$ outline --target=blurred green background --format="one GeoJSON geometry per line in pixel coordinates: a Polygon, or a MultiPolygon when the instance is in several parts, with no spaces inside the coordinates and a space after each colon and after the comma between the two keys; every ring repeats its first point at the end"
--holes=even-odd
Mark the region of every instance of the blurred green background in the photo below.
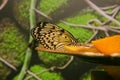
{"type": "MultiPolygon", "coordinates": [[[[0,11],[0,58],[2,58],[9,62],[11,64],[15,66],[18,70],[17,72],[14,71],[5,65],[4,63],[0,62],[0,80],[17,80],[16,77],[19,73],[21,69],[22,65],[24,61],[25,52],[29,44],[28,42],[30,34],[29,12],[30,6],[30,1],[32,0],[9,0],[5,7],[1,10],[0,11]]],[[[87,29],[76,27],[75,28],[67,25],[60,22],[60,20],[64,20],[70,23],[86,25],[89,20],[94,19],[99,19],[104,20],[104,18],[100,17],[100,15],[93,10],[89,8],[87,4],[82,0],[37,0],[36,8],[44,13],[49,16],[53,18],[53,20],[51,21],[40,15],[36,13],[36,23],[40,21],[46,21],[54,23],[63,28],[69,31],[74,37],[79,39],[79,42],[85,43],[93,34],[93,30],[87,29]]],[[[43,80],[80,80],[83,75],[91,69],[95,68],[97,64],[88,63],[81,60],[75,57],[75,58],[71,64],[66,68],[62,70],[48,71],[45,72],[37,76],[39,77],[43,80]]],[[[29,68],[35,74],[47,69],[53,66],[62,66],[70,59],[70,55],[53,54],[45,52],[39,52],[33,52],[32,55],[30,63],[29,68]]],[[[119,2],[120,0],[91,0],[95,3],[100,6],[106,6],[114,4],[119,2]]],[[[33,78],[32,78],[28,80],[37,80],[33,78]]],[[[29,78],[29,75],[24,76],[29,78]]],[[[86,80],[90,80],[89,77],[88,79],[84,79],[86,80]]],[[[104,33],[100,35],[104,36],[104,33]]],[[[0,2],[1,4],[2,0],[0,2]]]]}

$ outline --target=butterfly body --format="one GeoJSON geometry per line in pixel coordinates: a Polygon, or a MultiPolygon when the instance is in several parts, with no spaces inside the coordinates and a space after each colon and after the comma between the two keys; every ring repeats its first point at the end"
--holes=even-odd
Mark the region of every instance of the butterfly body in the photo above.
{"type": "Polygon", "coordinates": [[[35,40],[39,41],[43,46],[44,48],[51,49],[59,49],[59,48],[64,46],[65,45],[75,44],[77,41],[72,35],[72,34],[65,30],[61,28],[56,25],[46,22],[41,22],[39,23],[38,23],[37,27],[33,28],[31,31],[31,33],[35,40]]]}

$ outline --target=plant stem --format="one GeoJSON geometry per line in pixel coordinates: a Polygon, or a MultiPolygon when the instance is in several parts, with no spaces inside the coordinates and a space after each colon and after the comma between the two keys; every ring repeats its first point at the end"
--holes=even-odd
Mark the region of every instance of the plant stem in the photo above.
{"type": "Polygon", "coordinates": [[[24,63],[22,67],[21,71],[18,77],[18,80],[23,80],[24,77],[27,69],[30,61],[31,55],[32,54],[30,49],[29,47],[26,51],[26,53],[24,63]]]}
{"type": "MultiPolygon", "coordinates": [[[[29,66],[29,65],[31,58],[32,52],[30,48],[28,47],[26,51],[25,59],[20,73],[18,77],[18,80],[23,80],[24,77],[27,69],[29,66]]],[[[30,9],[30,28],[31,30],[34,26],[35,22],[35,14],[33,9],[35,8],[36,0],[31,0],[30,9]]],[[[31,36],[30,35],[29,42],[29,43],[33,41],[31,40],[33,40],[31,36]]]]}

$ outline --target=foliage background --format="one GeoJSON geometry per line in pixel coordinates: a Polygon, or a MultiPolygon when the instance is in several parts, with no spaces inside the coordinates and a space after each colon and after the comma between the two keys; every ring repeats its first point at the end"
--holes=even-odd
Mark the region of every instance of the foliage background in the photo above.
{"type": "MultiPolygon", "coordinates": [[[[9,0],[7,4],[0,12],[0,57],[4,59],[16,67],[17,67],[18,71],[16,72],[12,70],[0,61],[0,80],[11,80],[15,79],[16,80],[16,77],[20,71],[24,60],[25,52],[27,48],[29,43],[28,42],[30,34],[29,21],[29,16],[30,0],[9,0]]],[[[59,22],[59,20],[64,20],[70,23],[81,24],[87,24],[88,21],[95,18],[100,18],[97,13],[96,13],[92,10],[89,8],[87,8],[85,3],[81,0],[38,0],[36,6],[37,9],[41,11],[47,15],[52,17],[53,21],[48,20],[42,16],[36,13],[36,23],[40,21],[47,21],[52,22],[63,28],[67,30],[73,34],[75,38],[79,38],[79,42],[83,42],[87,41],[92,35],[94,33],[90,30],[76,27],[76,28],[69,26],[59,22]]],[[[90,63],[84,62],[77,58],[75,58],[71,64],[66,68],[63,70],[48,71],[39,75],[38,76],[44,80],[79,80],[82,75],[92,68],[93,68],[97,65],[90,63]]],[[[33,52],[30,63],[29,68],[35,74],[43,70],[45,70],[53,66],[63,66],[70,58],[70,56],[68,55],[55,54],[44,52],[42,52],[38,51],[40,52],[33,52]]],[[[109,0],[103,1],[105,0],[98,1],[100,0],[95,0],[94,2],[102,6],[113,4],[113,0],[109,0]],[[102,2],[106,2],[106,4],[102,4],[102,2]]],[[[115,3],[118,3],[116,2],[120,0],[115,0],[114,4],[115,3]]],[[[33,78],[29,79],[32,80],[36,80],[33,78]]],[[[29,76],[28,74],[27,77],[29,76]]]]}

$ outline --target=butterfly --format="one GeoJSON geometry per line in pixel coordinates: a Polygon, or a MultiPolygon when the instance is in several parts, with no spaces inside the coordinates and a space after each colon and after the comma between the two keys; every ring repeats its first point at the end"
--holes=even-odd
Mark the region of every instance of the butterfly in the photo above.
{"type": "Polygon", "coordinates": [[[48,22],[40,22],[36,25],[38,26],[36,27],[31,30],[31,34],[34,39],[39,42],[40,42],[41,45],[45,48],[49,49],[53,49],[53,50],[61,48],[65,45],[68,45],[77,43],[77,39],[75,38],[74,37],[71,33],[64,29],[59,27],[59,26],[56,25],[48,22]]]}

